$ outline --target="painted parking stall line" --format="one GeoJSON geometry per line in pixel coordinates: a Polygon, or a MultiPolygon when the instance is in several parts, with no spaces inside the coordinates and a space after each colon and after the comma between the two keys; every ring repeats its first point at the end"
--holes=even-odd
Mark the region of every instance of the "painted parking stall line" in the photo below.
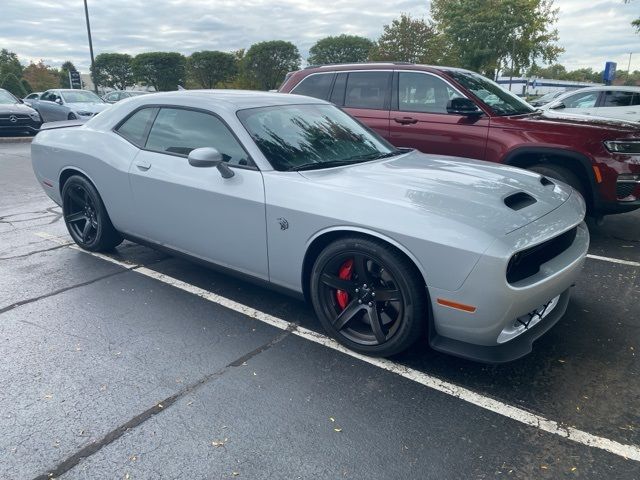
{"type": "Polygon", "coordinates": [[[588,254],[586,258],[614,263],[618,264],[631,266],[640,267],[640,262],[618,259],[610,257],[588,254]]]}
{"type": "MultiPolygon", "coordinates": [[[[427,387],[523,424],[592,448],[597,448],[627,459],[640,462],[640,446],[625,444],[603,437],[598,436],[576,428],[565,426],[561,423],[508,404],[436,377],[386,359],[369,357],[349,350],[327,336],[274,316],[162,273],[157,272],[142,265],[122,261],[105,254],[85,251],[73,244],[68,247],[119,265],[127,270],[136,272],[199,297],[280,329],[290,331],[292,334],[339,352],[427,387]]],[[[51,236],[45,233],[37,233],[40,237],[62,242],[63,238],[51,236]]]]}

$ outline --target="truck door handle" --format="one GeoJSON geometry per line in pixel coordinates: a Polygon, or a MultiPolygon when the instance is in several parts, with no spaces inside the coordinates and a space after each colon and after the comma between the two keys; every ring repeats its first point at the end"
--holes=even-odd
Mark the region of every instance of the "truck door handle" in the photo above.
{"type": "Polygon", "coordinates": [[[142,171],[146,171],[150,169],[151,167],[151,163],[141,160],[137,160],[135,163],[137,168],[142,171]]]}
{"type": "Polygon", "coordinates": [[[406,125],[411,124],[415,124],[419,121],[417,119],[410,117],[403,117],[399,118],[398,117],[394,118],[394,121],[400,124],[406,125]]]}

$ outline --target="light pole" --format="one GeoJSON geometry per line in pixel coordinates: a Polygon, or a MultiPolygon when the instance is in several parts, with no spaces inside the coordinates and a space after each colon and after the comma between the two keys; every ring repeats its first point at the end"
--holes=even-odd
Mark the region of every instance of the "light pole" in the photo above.
{"type": "Polygon", "coordinates": [[[627,76],[630,77],[630,69],[631,59],[633,52],[629,52],[629,59],[628,63],[627,76]]]}
{"type": "Polygon", "coordinates": [[[87,29],[91,61],[91,77],[94,88],[95,93],[98,94],[98,90],[97,85],[95,78],[94,71],[94,57],[92,41],[88,9],[87,0],[84,0],[84,5],[87,29]]]}

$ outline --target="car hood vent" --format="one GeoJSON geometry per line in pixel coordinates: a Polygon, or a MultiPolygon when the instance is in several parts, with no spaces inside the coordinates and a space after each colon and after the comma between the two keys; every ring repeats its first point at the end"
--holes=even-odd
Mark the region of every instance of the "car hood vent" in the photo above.
{"type": "Polygon", "coordinates": [[[518,192],[511,195],[507,196],[504,200],[505,205],[515,211],[520,210],[536,203],[538,201],[533,197],[525,192],[518,192]]]}

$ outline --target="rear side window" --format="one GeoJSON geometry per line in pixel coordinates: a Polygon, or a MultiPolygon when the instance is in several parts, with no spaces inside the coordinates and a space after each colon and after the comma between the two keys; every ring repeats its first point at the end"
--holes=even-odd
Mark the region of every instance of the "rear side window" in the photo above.
{"type": "Polygon", "coordinates": [[[304,95],[321,99],[326,100],[328,96],[335,74],[333,73],[328,73],[326,74],[314,74],[306,77],[290,92],[294,94],[304,95]]]}
{"type": "Polygon", "coordinates": [[[237,165],[252,165],[247,154],[234,136],[223,122],[213,115],[207,113],[177,108],[161,108],[151,129],[146,144],[147,149],[159,152],[186,156],[194,149],[204,147],[214,147],[222,154],[224,161],[237,165]]]}
{"type": "Polygon", "coordinates": [[[625,91],[606,91],[605,93],[603,107],[624,107],[638,104],[637,99],[638,95],[633,92],[625,91]],[[636,98],[635,104],[633,100],[634,94],[636,98]]]}
{"type": "Polygon", "coordinates": [[[126,139],[138,147],[142,148],[144,145],[149,126],[155,115],[157,108],[146,108],[137,111],[132,115],[115,130],[126,139]]]}
{"type": "Polygon", "coordinates": [[[388,91],[390,87],[391,72],[379,71],[381,72],[359,72],[349,73],[347,81],[344,106],[354,108],[377,109],[384,109],[388,91]]]}

